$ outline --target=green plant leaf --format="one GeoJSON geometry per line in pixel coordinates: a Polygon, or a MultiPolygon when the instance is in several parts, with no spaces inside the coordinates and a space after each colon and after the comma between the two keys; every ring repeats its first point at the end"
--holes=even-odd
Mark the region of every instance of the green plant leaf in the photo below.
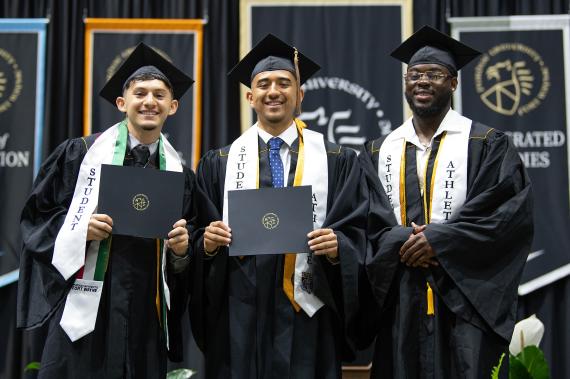
{"type": "Polygon", "coordinates": [[[32,361],[25,366],[24,371],[25,372],[35,370],[39,370],[40,368],[40,362],[36,361],[32,361]]]}
{"type": "Polygon", "coordinates": [[[167,379],[187,379],[193,376],[196,372],[192,370],[188,369],[176,369],[167,373],[167,379]]]}
{"type": "Polygon", "coordinates": [[[500,357],[498,364],[492,368],[491,377],[491,379],[499,379],[499,375],[500,369],[502,365],[504,357],[505,357],[505,353],[503,353],[500,357]]]}
{"type": "Polygon", "coordinates": [[[516,358],[523,364],[527,371],[533,379],[549,379],[550,377],[549,368],[542,351],[538,347],[533,345],[529,345],[524,348],[517,356],[516,358]]]}
{"type": "Polygon", "coordinates": [[[510,354],[509,365],[509,379],[533,379],[529,372],[527,370],[523,363],[516,357],[510,354]]]}

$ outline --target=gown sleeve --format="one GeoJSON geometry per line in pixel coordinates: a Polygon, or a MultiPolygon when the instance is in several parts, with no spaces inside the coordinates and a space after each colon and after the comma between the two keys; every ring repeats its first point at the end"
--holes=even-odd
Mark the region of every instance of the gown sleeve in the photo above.
{"type": "Polygon", "coordinates": [[[337,236],[340,264],[334,266],[323,256],[318,257],[314,269],[314,276],[315,294],[328,306],[334,310],[342,326],[343,353],[344,359],[349,360],[354,358],[355,344],[351,330],[358,309],[359,267],[359,258],[366,247],[366,215],[368,208],[366,189],[361,184],[362,172],[355,152],[342,147],[337,155],[329,155],[329,190],[327,210],[327,215],[322,227],[332,229],[337,236]]]}
{"type": "Polygon", "coordinates": [[[20,275],[18,289],[17,327],[31,328],[41,326],[49,317],[66,293],[73,280],[73,276],[66,282],[59,272],[53,267],[51,263],[55,241],[60,228],[64,221],[72,199],[80,166],[87,149],[84,139],[80,138],[66,141],[57,147],[53,153],[45,160],[35,180],[30,194],[24,206],[20,219],[23,247],[20,259],[20,275]]]}
{"type": "Polygon", "coordinates": [[[226,277],[227,254],[223,254],[224,247],[213,257],[209,257],[205,254],[203,246],[203,236],[205,228],[213,221],[222,220],[222,200],[219,195],[223,193],[223,184],[218,179],[224,177],[224,169],[220,155],[222,150],[211,150],[200,160],[196,174],[196,186],[193,198],[196,209],[196,215],[194,229],[192,235],[193,257],[191,268],[190,316],[192,331],[198,346],[204,352],[206,348],[206,333],[210,334],[207,338],[216,338],[216,333],[222,333],[222,330],[212,330],[207,327],[216,324],[215,320],[223,315],[221,309],[225,298],[224,293],[226,277]]]}
{"type": "MultiPolygon", "coordinates": [[[[187,307],[190,288],[190,271],[188,266],[181,271],[174,272],[174,267],[167,263],[167,281],[171,296],[171,306],[168,315],[168,324],[170,341],[168,355],[170,360],[174,362],[178,362],[183,360],[183,352],[182,348],[183,344],[182,319],[187,307]]],[[[189,169],[184,166],[185,183],[183,203],[183,214],[182,218],[187,221],[187,228],[191,239],[191,237],[196,216],[195,205],[193,201],[193,193],[195,189],[195,174],[189,169]]],[[[188,250],[189,261],[193,260],[193,247],[190,239],[188,250]]]]}
{"type": "Polygon", "coordinates": [[[531,183],[516,150],[506,135],[500,132],[496,132],[482,143],[475,145],[473,150],[482,149],[482,160],[478,171],[472,175],[466,202],[452,222],[445,224],[430,224],[424,233],[436,254],[441,267],[430,272],[436,291],[442,294],[447,305],[468,320],[473,309],[484,320],[487,325],[506,341],[510,341],[516,315],[517,291],[526,259],[530,251],[533,236],[532,199],[531,183]]]}

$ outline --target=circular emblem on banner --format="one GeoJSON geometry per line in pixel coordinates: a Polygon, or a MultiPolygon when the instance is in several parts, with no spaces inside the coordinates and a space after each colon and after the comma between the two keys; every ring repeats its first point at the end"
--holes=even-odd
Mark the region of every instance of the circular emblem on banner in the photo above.
{"type": "Polygon", "coordinates": [[[4,49],[0,48],[0,113],[2,113],[10,108],[16,101],[21,93],[22,89],[23,77],[22,72],[17,62],[11,53],[4,49]]]}
{"type": "Polygon", "coordinates": [[[481,100],[488,108],[500,114],[510,116],[515,115],[522,116],[538,108],[548,94],[550,86],[550,71],[541,56],[533,48],[521,43],[504,43],[495,46],[485,53],[475,68],[475,88],[481,100]]]}
{"type": "Polygon", "coordinates": [[[148,196],[144,194],[138,194],[133,197],[132,202],[133,208],[138,211],[143,211],[147,209],[149,207],[150,203],[148,196]]]}
{"type": "Polygon", "coordinates": [[[266,213],[262,218],[262,224],[266,229],[271,230],[277,228],[279,224],[279,220],[278,216],[274,213],[266,213]]]}
{"type": "MultiPolygon", "coordinates": [[[[135,48],[134,46],[121,51],[118,55],[114,57],[111,63],[105,72],[106,80],[107,81],[113,76],[118,69],[130,55],[135,48]]],[[[172,63],[172,59],[163,51],[153,46],[151,46],[154,50],[167,60],[172,63]]]]}
{"type": "Polygon", "coordinates": [[[319,98],[312,95],[304,101],[303,113],[298,117],[309,124],[311,128],[323,133],[328,140],[337,144],[358,149],[370,138],[367,136],[368,128],[378,128],[381,135],[388,135],[392,130],[392,123],[386,116],[379,100],[364,86],[341,77],[312,77],[305,82],[303,86],[305,93],[312,91],[327,91],[321,97],[327,100],[311,108],[311,99],[319,98]]]}

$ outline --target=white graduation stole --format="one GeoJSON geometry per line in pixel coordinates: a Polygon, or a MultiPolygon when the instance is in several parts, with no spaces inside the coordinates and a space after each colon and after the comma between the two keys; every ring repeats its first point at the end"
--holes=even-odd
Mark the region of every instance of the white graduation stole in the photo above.
{"type": "MultiPolygon", "coordinates": [[[[451,109],[442,122],[434,137],[445,132],[445,136],[441,139],[434,165],[431,181],[428,183],[424,180],[425,185],[431,188],[430,193],[432,199],[425,199],[430,202],[430,213],[426,219],[426,223],[444,223],[449,222],[465,202],[467,190],[467,174],[469,137],[472,121],[460,115],[451,109]]],[[[381,145],[379,153],[378,175],[399,224],[402,225],[405,221],[406,210],[405,189],[401,187],[405,182],[405,159],[406,137],[415,132],[410,118],[401,126],[389,135],[381,145]]]]}
{"type": "MultiPolygon", "coordinates": [[[[298,137],[303,139],[304,147],[304,153],[299,155],[297,163],[297,170],[302,163],[302,185],[311,185],[314,208],[313,226],[315,230],[321,227],[326,217],[326,207],[328,192],[328,164],[323,135],[305,128],[303,123],[295,119],[298,129],[298,133],[303,133],[298,137]]],[[[256,124],[251,127],[231,145],[228,157],[224,188],[223,220],[226,225],[230,225],[228,218],[228,191],[259,188],[259,162],[258,139],[258,128],[256,124]]],[[[312,254],[306,253],[296,254],[294,280],[294,298],[298,305],[311,317],[325,304],[312,293],[311,289],[306,287],[303,282],[303,278],[312,275],[312,254]]]]}
{"type": "MultiPolygon", "coordinates": [[[[123,165],[128,133],[125,119],[102,133],[88,150],[81,164],[72,201],[64,222],[57,235],[52,260],[54,266],[66,280],[83,267],[83,277],[75,280],[67,296],[60,325],[73,342],[95,330],[94,329],[100,301],[110,245],[110,238],[103,241],[92,241],[85,252],[88,224],[91,216],[97,209],[101,164],[123,165]]],[[[182,172],[182,167],[179,157],[176,151],[161,133],[159,147],[160,167],[170,171],[182,172]]],[[[163,243],[161,258],[162,287],[163,297],[166,307],[170,309],[170,295],[165,276],[166,258],[166,244],[163,243]]],[[[167,321],[165,316],[163,323],[168,347],[167,321]]]]}

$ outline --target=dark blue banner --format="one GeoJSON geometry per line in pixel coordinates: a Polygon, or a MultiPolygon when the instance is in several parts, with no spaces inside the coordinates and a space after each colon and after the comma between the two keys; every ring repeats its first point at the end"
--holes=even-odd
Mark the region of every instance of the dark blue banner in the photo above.
{"type": "MultiPolygon", "coordinates": [[[[409,10],[404,8],[404,3],[378,4],[341,5],[337,2],[328,4],[321,2],[313,7],[306,2],[302,5],[273,5],[269,2],[263,4],[255,3],[250,5],[246,14],[251,19],[245,20],[250,27],[250,36],[242,36],[242,44],[248,47],[242,50],[242,55],[263,38],[268,33],[272,33],[295,47],[319,64],[323,68],[304,84],[305,95],[300,118],[306,122],[311,129],[321,132],[332,142],[357,149],[366,141],[389,133],[401,124],[404,117],[402,83],[402,64],[389,56],[390,51],[400,43],[404,37],[403,32],[412,26],[407,24],[409,10]]],[[[244,119],[242,127],[248,127],[254,119],[244,119]]]]}
{"type": "Polygon", "coordinates": [[[32,184],[34,176],[37,172],[41,158],[41,143],[43,127],[44,109],[45,35],[47,19],[2,19],[0,23],[0,181],[2,185],[0,189],[0,287],[18,279],[19,257],[21,246],[21,240],[19,224],[20,214],[32,184]]]}
{"type": "Polygon", "coordinates": [[[462,30],[460,21],[454,29],[460,40],[481,51],[483,55],[461,71],[460,98],[456,98],[464,115],[485,124],[507,132],[511,137],[528,171],[534,188],[535,202],[534,211],[535,227],[534,244],[525,268],[519,293],[523,295],[562,277],[570,274],[570,235],[568,227],[570,223],[568,145],[567,141],[569,126],[568,113],[569,107],[568,38],[569,18],[536,16],[525,18],[525,23],[517,23],[517,18],[508,18],[511,22],[500,25],[488,24],[485,19],[478,20],[481,30],[471,27],[462,30]]]}
{"type": "Polygon", "coordinates": [[[195,20],[162,20],[158,23],[153,20],[139,20],[127,19],[123,20],[87,19],[86,52],[86,89],[85,134],[103,131],[121,120],[124,116],[119,110],[98,95],[99,91],[130,54],[138,42],[144,42],[160,53],[195,80],[192,88],[180,99],[177,113],[167,119],[163,131],[178,152],[184,164],[189,167],[194,168],[200,156],[201,114],[200,109],[201,105],[202,39],[202,22],[195,20]]]}

